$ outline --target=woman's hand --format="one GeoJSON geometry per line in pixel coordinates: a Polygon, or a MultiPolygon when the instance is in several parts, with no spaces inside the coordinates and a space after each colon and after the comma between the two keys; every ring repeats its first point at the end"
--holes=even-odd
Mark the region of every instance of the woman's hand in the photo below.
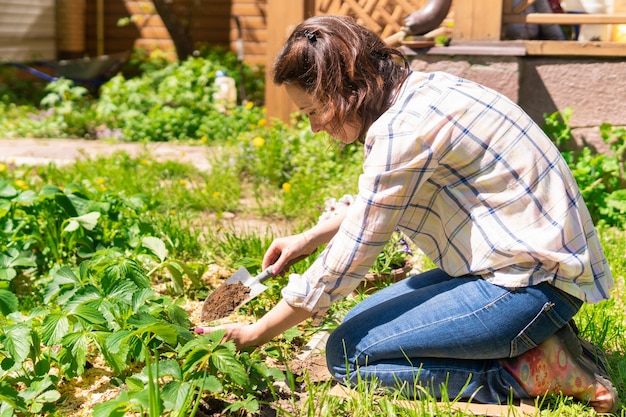
{"type": "Polygon", "coordinates": [[[226,332],[221,342],[232,340],[238,349],[243,349],[247,347],[256,346],[260,344],[256,342],[258,336],[254,334],[254,330],[253,325],[245,323],[233,323],[212,327],[196,327],[195,332],[199,334],[209,334],[219,330],[225,330],[226,332]]]}
{"type": "Polygon", "coordinates": [[[226,330],[222,343],[231,339],[239,350],[247,347],[262,345],[283,332],[305,320],[313,315],[309,311],[299,308],[290,306],[286,301],[281,300],[278,304],[256,322],[251,324],[239,323],[234,323],[211,327],[199,327],[194,330],[199,334],[208,334],[218,330],[226,330]]]}
{"type": "Polygon", "coordinates": [[[345,212],[319,223],[311,229],[299,234],[278,238],[274,240],[266,252],[262,264],[263,270],[273,265],[273,272],[277,274],[283,271],[295,261],[311,254],[321,245],[329,242],[332,237],[336,234],[345,216],[345,212]]]}
{"type": "Polygon", "coordinates": [[[274,274],[280,273],[286,270],[290,265],[315,251],[316,247],[311,245],[304,232],[300,234],[277,238],[273,241],[264,256],[262,263],[262,269],[264,270],[272,265],[274,274]]]}

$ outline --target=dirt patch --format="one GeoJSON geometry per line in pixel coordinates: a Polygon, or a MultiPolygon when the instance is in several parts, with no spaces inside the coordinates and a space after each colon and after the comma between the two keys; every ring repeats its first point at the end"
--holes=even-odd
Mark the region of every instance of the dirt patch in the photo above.
{"type": "Polygon", "coordinates": [[[244,285],[240,281],[233,284],[223,284],[217,287],[206,299],[202,307],[201,320],[204,322],[210,322],[230,315],[247,298],[250,293],[250,288],[244,285]]]}
{"type": "Polygon", "coordinates": [[[295,359],[290,362],[289,367],[291,372],[295,375],[302,376],[307,375],[309,382],[314,383],[324,382],[332,378],[328,369],[325,356],[323,353],[315,352],[302,359],[295,359]]]}

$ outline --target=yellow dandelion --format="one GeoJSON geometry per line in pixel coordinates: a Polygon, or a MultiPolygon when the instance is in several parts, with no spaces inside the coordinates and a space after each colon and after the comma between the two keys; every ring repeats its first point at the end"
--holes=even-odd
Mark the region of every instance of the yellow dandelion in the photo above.
{"type": "Polygon", "coordinates": [[[206,143],[208,140],[209,139],[205,136],[202,136],[200,140],[201,143],[206,143]]]}
{"type": "Polygon", "coordinates": [[[254,107],[254,103],[249,101],[245,104],[245,108],[248,110],[252,109],[254,107]]]}
{"type": "Polygon", "coordinates": [[[213,198],[217,198],[222,194],[218,191],[216,191],[212,193],[212,196],[213,198]]]}
{"type": "Polygon", "coordinates": [[[259,120],[257,124],[259,128],[260,127],[265,127],[267,123],[266,119],[264,118],[263,118],[259,120]]]}
{"type": "Polygon", "coordinates": [[[96,183],[100,185],[104,184],[105,180],[104,178],[99,177],[100,178],[97,178],[96,182],[98,182],[96,183]]]}
{"type": "Polygon", "coordinates": [[[7,170],[7,166],[3,163],[0,163],[0,172],[5,172],[7,170]]]}
{"type": "Polygon", "coordinates": [[[290,192],[292,185],[290,183],[286,182],[282,184],[282,188],[283,192],[287,193],[290,192]]]}
{"type": "Polygon", "coordinates": [[[25,181],[19,179],[15,181],[15,185],[20,188],[24,190],[28,189],[28,186],[25,181]]]}
{"type": "Polygon", "coordinates": [[[265,139],[259,136],[256,136],[252,141],[253,146],[258,147],[262,147],[265,143],[265,139]]]}
{"type": "Polygon", "coordinates": [[[143,159],[139,162],[143,165],[149,165],[150,162],[147,160],[145,159],[143,159]]]}
{"type": "Polygon", "coordinates": [[[187,180],[183,179],[181,179],[180,181],[179,179],[179,184],[185,186],[188,184],[187,180]]]}
{"type": "Polygon", "coordinates": [[[105,186],[101,186],[100,189],[102,191],[106,191],[107,189],[107,187],[105,186]]]}
{"type": "Polygon", "coordinates": [[[169,211],[170,215],[172,215],[176,214],[176,210],[173,209],[169,211]]]}
{"type": "MultiPolygon", "coordinates": [[[[162,51],[158,48],[155,48],[150,54],[150,58],[158,58],[162,55],[162,51]]],[[[141,17],[142,22],[139,23],[141,23],[143,22],[143,18],[141,17]]]]}

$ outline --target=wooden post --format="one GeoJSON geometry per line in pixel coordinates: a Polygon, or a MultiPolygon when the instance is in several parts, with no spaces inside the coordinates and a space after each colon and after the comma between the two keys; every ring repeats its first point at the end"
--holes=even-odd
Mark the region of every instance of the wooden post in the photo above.
{"type": "Polygon", "coordinates": [[[454,2],[454,11],[455,19],[453,33],[453,39],[456,41],[499,41],[501,36],[503,4],[503,0],[463,0],[454,2]]]}
{"type": "Polygon", "coordinates": [[[267,7],[267,54],[266,73],[265,100],[268,121],[277,118],[289,124],[291,113],[297,110],[287,95],[283,86],[276,86],[272,81],[272,71],[275,57],[280,51],[283,46],[285,41],[295,26],[305,19],[313,14],[314,6],[314,0],[292,0],[288,1],[280,0],[268,0],[267,7]]]}

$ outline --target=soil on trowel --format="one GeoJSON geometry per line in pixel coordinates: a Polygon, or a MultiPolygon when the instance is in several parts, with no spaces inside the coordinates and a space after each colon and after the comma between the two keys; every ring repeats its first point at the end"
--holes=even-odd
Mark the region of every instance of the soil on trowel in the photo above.
{"type": "Polygon", "coordinates": [[[248,296],[250,292],[250,288],[244,285],[240,281],[233,284],[222,284],[209,295],[203,304],[201,318],[202,322],[210,322],[227,316],[233,312],[248,296]]]}

